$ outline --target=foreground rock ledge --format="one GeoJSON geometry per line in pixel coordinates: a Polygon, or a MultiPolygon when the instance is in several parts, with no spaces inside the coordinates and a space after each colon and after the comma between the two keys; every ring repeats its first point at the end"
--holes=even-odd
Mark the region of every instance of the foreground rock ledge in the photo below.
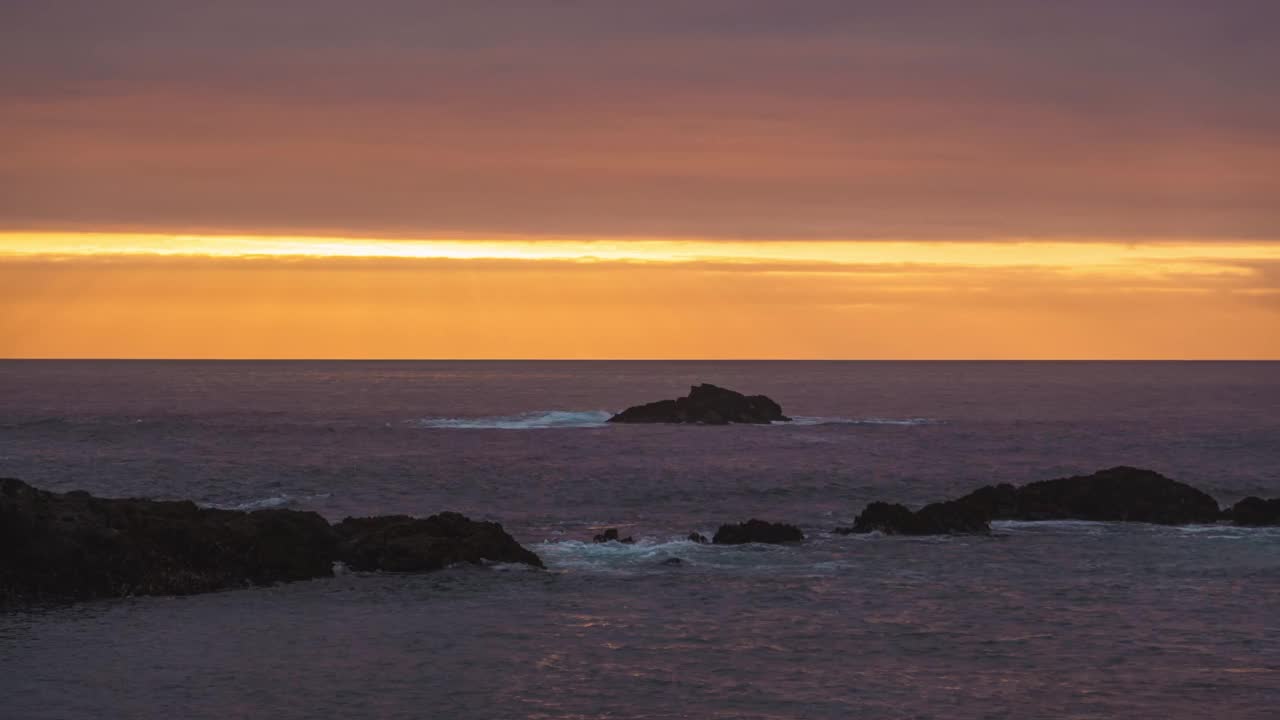
{"type": "Polygon", "coordinates": [[[777,421],[790,421],[778,403],[763,395],[749,396],[710,384],[701,384],[692,387],[688,396],[670,400],[664,400],[631,407],[611,417],[608,423],[692,423],[718,425],[733,423],[756,424],[767,424],[777,421]]]}
{"type": "Polygon", "coordinates": [[[333,527],[315,512],[275,509],[247,512],[202,508],[189,501],[96,498],[84,492],[55,493],[39,490],[15,479],[0,479],[0,604],[150,595],[184,595],[240,587],[331,576],[334,562],[340,560],[357,570],[417,571],[438,569],[454,563],[517,562],[542,567],[541,559],[515,542],[497,523],[472,521],[453,512],[420,519],[401,516],[349,519],[333,527]]]}

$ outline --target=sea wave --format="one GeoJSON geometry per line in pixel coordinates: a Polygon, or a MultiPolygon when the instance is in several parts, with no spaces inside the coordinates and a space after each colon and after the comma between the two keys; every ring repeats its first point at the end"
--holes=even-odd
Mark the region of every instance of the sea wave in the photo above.
{"type": "Polygon", "coordinates": [[[888,418],[878,417],[856,418],[815,416],[794,416],[791,423],[783,423],[779,425],[806,426],[835,425],[873,425],[912,426],[944,424],[945,421],[933,418],[916,417],[910,418],[888,418]]]}
{"type": "Polygon", "coordinates": [[[604,427],[612,413],[605,411],[584,411],[550,410],[529,412],[513,415],[465,418],[449,417],[424,418],[411,421],[412,426],[426,428],[479,429],[492,429],[515,430],[561,428],[583,428],[604,427]]]}
{"type": "MultiPolygon", "coordinates": [[[[413,426],[423,428],[519,430],[561,428],[597,428],[605,426],[612,414],[608,411],[542,410],[511,415],[472,417],[429,417],[408,421],[413,426]]],[[[874,417],[858,418],[815,416],[796,416],[789,422],[775,423],[771,426],[780,427],[844,425],[868,425],[913,426],[941,424],[945,421],[932,418],[915,417],[911,418],[892,418],[874,417]]]]}
{"type": "Polygon", "coordinates": [[[797,546],[756,544],[736,545],[715,545],[696,543],[683,538],[637,537],[636,542],[631,544],[613,542],[605,543],[571,540],[548,541],[530,546],[544,561],[550,570],[627,575],[637,573],[670,571],[684,567],[735,573],[810,572],[826,573],[833,561],[825,555],[811,557],[797,546]]]}
{"type": "Polygon", "coordinates": [[[328,493],[298,496],[283,493],[281,494],[238,502],[226,503],[199,503],[200,506],[213,509],[244,511],[250,511],[291,506],[299,502],[330,497],[328,493]]]}

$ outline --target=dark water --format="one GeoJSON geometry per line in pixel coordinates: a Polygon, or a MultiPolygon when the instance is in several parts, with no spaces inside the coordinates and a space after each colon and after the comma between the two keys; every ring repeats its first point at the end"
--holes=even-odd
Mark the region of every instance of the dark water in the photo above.
{"type": "Polygon", "coordinates": [[[996,481],[1023,482],[1125,464],[1150,467],[1201,487],[1226,504],[1249,494],[1280,496],[1280,363],[224,363],[0,362],[0,473],[52,489],[197,500],[218,507],[297,507],[329,516],[452,509],[497,521],[544,558],[550,571],[474,567],[421,576],[341,574],[333,579],[185,598],[144,598],[0,615],[0,716],[7,718],[597,718],[1275,718],[1280,700],[1280,530],[1069,523],[1001,524],[993,538],[834,537],[826,534],[876,498],[922,504],[996,481]],[[794,426],[669,427],[604,426],[607,410],[681,393],[700,380],[771,395],[800,421],[794,426]],[[799,523],[812,538],[801,547],[701,547],[678,538],[753,516],[799,523]],[[634,547],[582,544],[601,526],[619,526],[642,540],[634,547]]]}

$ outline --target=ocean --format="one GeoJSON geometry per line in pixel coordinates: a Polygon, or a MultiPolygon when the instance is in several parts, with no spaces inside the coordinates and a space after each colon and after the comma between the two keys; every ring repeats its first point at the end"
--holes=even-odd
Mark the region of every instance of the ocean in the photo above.
{"type": "Polygon", "coordinates": [[[0,612],[0,716],[17,720],[112,718],[1202,718],[1276,718],[1280,709],[1280,528],[1178,527],[1079,522],[995,523],[993,536],[916,538],[830,535],[874,499],[920,506],[996,482],[1024,483],[1124,464],[1150,468],[1201,488],[1226,506],[1247,495],[1280,496],[1280,362],[320,362],[2,361],[0,365],[0,473],[45,489],[195,501],[211,507],[312,509],[333,520],[353,515],[454,511],[497,522],[546,561],[547,571],[504,566],[458,568],[422,575],[340,573],[329,579],[187,597],[146,597],[0,612]],[[629,405],[681,395],[700,381],[772,396],[796,422],[770,426],[608,426],[607,415],[629,405]],[[683,538],[754,517],[798,524],[809,538],[800,546],[701,546],[683,538]],[[591,536],[609,526],[637,538],[635,545],[592,545],[591,536]]]}

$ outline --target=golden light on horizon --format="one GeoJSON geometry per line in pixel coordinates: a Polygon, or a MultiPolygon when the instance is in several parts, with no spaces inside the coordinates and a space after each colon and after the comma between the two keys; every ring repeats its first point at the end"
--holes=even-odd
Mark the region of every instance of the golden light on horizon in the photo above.
{"type": "Polygon", "coordinates": [[[901,240],[745,241],[696,239],[456,238],[408,239],[283,236],[0,232],[0,357],[644,358],[1280,358],[1280,244],[1224,240],[1141,242],[1106,240],[905,241],[901,240]]]}
{"type": "Polygon", "coordinates": [[[1179,273],[1248,272],[1222,262],[1280,260],[1280,244],[1231,240],[1153,240],[1137,242],[1131,239],[1006,239],[978,241],[864,239],[854,240],[733,240],[690,238],[491,238],[447,237],[418,239],[303,236],[161,234],[157,233],[0,233],[0,258],[53,256],[80,257],[134,256],[234,258],[355,258],[676,263],[704,263],[708,262],[855,265],[931,265],[961,267],[1032,267],[1101,272],[1108,268],[1163,269],[1179,273]]]}

